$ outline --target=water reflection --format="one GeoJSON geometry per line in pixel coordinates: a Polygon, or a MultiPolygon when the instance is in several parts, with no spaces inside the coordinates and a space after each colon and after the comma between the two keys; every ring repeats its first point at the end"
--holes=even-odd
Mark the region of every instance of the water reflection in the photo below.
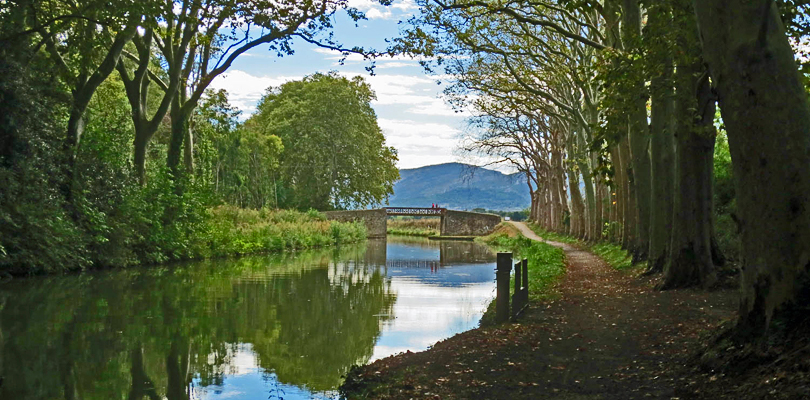
{"type": "Polygon", "coordinates": [[[405,350],[421,350],[443,338],[475,326],[485,303],[492,297],[492,253],[473,243],[388,240],[334,249],[266,257],[220,260],[169,267],[157,267],[37,279],[14,280],[0,287],[0,399],[178,399],[329,398],[350,366],[405,350]],[[417,266],[419,261],[435,263],[429,269],[417,266]]]}

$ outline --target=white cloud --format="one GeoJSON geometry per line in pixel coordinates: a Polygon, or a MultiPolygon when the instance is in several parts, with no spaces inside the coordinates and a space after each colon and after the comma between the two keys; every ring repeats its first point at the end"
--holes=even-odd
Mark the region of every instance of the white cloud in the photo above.
{"type": "Polygon", "coordinates": [[[381,5],[377,2],[370,0],[348,0],[348,6],[355,8],[365,13],[368,19],[391,19],[395,17],[405,17],[409,15],[411,11],[416,10],[418,7],[413,0],[405,0],[395,1],[391,6],[387,7],[381,5]],[[392,10],[392,9],[394,9],[398,12],[396,16],[392,10]]]}
{"type": "Polygon", "coordinates": [[[458,112],[441,99],[433,97],[431,103],[427,103],[418,104],[408,109],[407,112],[414,114],[439,116],[452,117],[464,117],[469,115],[461,112],[458,112]]]}
{"type": "Polygon", "coordinates": [[[410,11],[418,9],[418,7],[413,0],[404,0],[402,1],[396,1],[391,7],[398,9],[402,11],[410,11]]]}
{"type": "MultiPolygon", "coordinates": [[[[376,64],[377,68],[388,68],[414,66],[419,66],[418,61],[427,59],[423,57],[414,57],[398,54],[400,55],[384,55],[373,60],[376,64]]],[[[341,60],[345,63],[358,63],[362,62],[369,63],[372,61],[366,59],[360,54],[351,53],[344,55],[341,51],[317,47],[312,51],[325,55],[324,59],[334,61],[333,65],[340,65],[341,60]]]]}
{"type": "Polygon", "coordinates": [[[231,104],[239,109],[243,112],[243,116],[247,116],[255,111],[257,102],[261,99],[267,88],[280,85],[286,82],[303,78],[300,76],[281,76],[277,77],[261,76],[254,76],[246,72],[239,70],[231,70],[214,79],[211,85],[212,89],[225,89],[228,93],[228,99],[231,104]]]}
{"type": "Polygon", "coordinates": [[[461,131],[453,126],[441,123],[421,122],[410,120],[379,118],[378,122],[386,137],[386,143],[398,150],[399,160],[398,167],[403,168],[412,168],[427,165],[444,163],[454,159],[453,152],[457,145],[461,131]]]}
{"type": "Polygon", "coordinates": [[[393,14],[390,10],[381,11],[375,8],[373,8],[366,12],[366,17],[369,19],[388,19],[392,18],[393,14]]]}
{"type": "Polygon", "coordinates": [[[417,65],[415,61],[413,62],[395,61],[391,61],[381,60],[384,62],[378,62],[376,66],[377,69],[400,68],[405,67],[413,67],[417,65]]]}

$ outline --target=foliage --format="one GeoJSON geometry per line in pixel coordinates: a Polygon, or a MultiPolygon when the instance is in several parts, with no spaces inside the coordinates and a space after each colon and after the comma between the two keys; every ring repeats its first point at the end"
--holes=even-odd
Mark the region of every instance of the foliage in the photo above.
{"type": "Polygon", "coordinates": [[[335,73],[310,75],[302,80],[285,83],[279,88],[270,90],[260,102],[257,113],[245,122],[245,130],[261,137],[276,136],[280,138],[284,147],[280,160],[283,191],[279,197],[280,206],[302,209],[313,208],[323,210],[378,205],[393,192],[393,183],[400,177],[395,165],[397,159],[395,148],[385,146],[385,139],[376,121],[376,114],[369,104],[376,96],[360,76],[350,80],[335,73]]]}
{"type": "Polygon", "coordinates": [[[420,236],[436,236],[440,235],[440,219],[435,217],[431,218],[409,217],[396,217],[387,219],[387,233],[395,235],[420,236]]]}
{"type": "Polygon", "coordinates": [[[613,243],[605,242],[600,242],[592,245],[589,249],[615,269],[619,270],[623,270],[640,267],[643,264],[634,264],[630,254],[619,246],[613,243]]]}
{"type": "Polygon", "coordinates": [[[483,242],[501,251],[508,251],[513,252],[513,259],[518,260],[524,258],[528,259],[529,272],[529,291],[530,299],[534,301],[545,299],[554,294],[551,290],[553,285],[565,272],[565,256],[563,250],[557,247],[541,242],[529,239],[522,235],[511,232],[507,229],[501,228],[491,235],[482,239],[483,242]]]}
{"type": "Polygon", "coordinates": [[[58,113],[60,109],[58,94],[50,90],[47,79],[43,79],[43,75],[26,70],[9,58],[3,57],[4,49],[0,53],[0,111],[0,202],[0,274],[30,272],[56,272],[88,266],[90,256],[85,248],[85,241],[78,227],[72,222],[70,210],[65,205],[61,191],[64,173],[60,167],[62,159],[58,113]]]}
{"type": "Polygon", "coordinates": [[[472,210],[473,212],[486,213],[498,215],[509,218],[513,221],[523,221],[527,219],[529,215],[529,210],[525,209],[520,211],[503,211],[489,210],[482,208],[476,208],[472,210]]]}
{"type": "Polygon", "coordinates": [[[731,260],[738,260],[741,256],[741,245],[740,230],[736,214],[736,197],[730,153],[728,145],[728,139],[722,126],[717,137],[714,155],[714,169],[713,173],[714,179],[714,206],[715,226],[718,244],[723,254],[731,260]]]}
{"type": "Polygon", "coordinates": [[[210,247],[211,252],[216,255],[245,254],[317,247],[354,242],[365,239],[366,235],[365,227],[361,222],[343,223],[326,220],[322,214],[315,212],[304,213],[295,211],[262,209],[258,210],[242,209],[231,206],[221,206],[213,210],[213,230],[210,247]]]}

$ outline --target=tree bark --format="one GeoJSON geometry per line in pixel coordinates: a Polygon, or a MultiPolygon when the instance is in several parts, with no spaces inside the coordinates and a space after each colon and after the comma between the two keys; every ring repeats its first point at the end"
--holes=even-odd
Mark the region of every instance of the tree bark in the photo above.
{"type": "Polygon", "coordinates": [[[570,167],[568,170],[568,178],[570,190],[571,202],[571,235],[581,239],[585,237],[585,207],[579,187],[578,172],[570,167]]]}
{"type": "Polygon", "coordinates": [[[807,293],[810,262],[810,114],[806,93],[801,83],[792,51],[776,8],[771,0],[706,0],[695,3],[703,45],[703,53],[709,67],[727,130],[737,192],[737,204],[742,233],[744,264],[742,271],[739,333],[747,337],[764,337],[774,316],[807,293]]]}
{"type": "Polygon", "coordinates": [[[171,133],[168,151],[167,152],[167,164],[173,176],[178,177],[181,172],[179,168],[181,158],[184,152],[184,148],[189,147],[188,145],[184,146],[189,129],[188,125],[189,115],[186,116],[187,108],[181,106],[184,102],[182,94],[178,94],[177,98],[173,100],[170,113],[171,121],[171,133]]]}
{"type": "MultiPolygon", "coordinates": [[[[661,73],[652,78],[650,87],[651,95],[651,137],[650,141],[651,159],[651,179],[652,187],[650,217],[650,230],[647,273],[662,272],[669,253],[672,229],[675,170],[674,120],[674,100],[675,92],[672,80],[673,76],[672,57],[667,43],[655,43],[666,53],[661,55],[661,73]]],[[[659,35],[672,24],[672,19],[668,8],[651,11],[646,35],[659,35]]]]}
{"type": "Polygon", "coordinates": [[[624,213],[625,207],[625,197],[624,193],[626,189],[624,174],[624,166],[621,155],[619,142],[611,147],[611,162],[614,168],[613,182],[614,186],[610,191],[612,200],[610,203],[613,208],[613,216],[611,230],[613,241],[619,244],[623,243],[623,235],[625,223],[624,213]]]}
{"type": "Polygon", "coordinates": [[[626,136],[621,139],[619,146],[620,161],[622,166],[622,175],[621,180],[622,192],[621,194],[622,200],[621,204],[622,208],[622,248],[628,251],[632,254],[634,250],[636,227],[636,222],[637,210],[635,204],[635,193],[633,189],[633,173],[632,168],[629,142],[629,138],[626,136]]]}
{"type": "MultiPolygon", "coordinates": [[[[631,245],[633,251],[634,261],[642,261],[647,259],[649,244],[651,185],[651,164],[649,151],[650,137],[646,107],[647,100],[644,88],[645,83],[643,79],[634,83],[632,107],[629,113],[629,140],[632,168],[632,179],[630,183],[633,199],[634,224],[633,241],[631,245]]],[[[639,0],[624,0],[623,11],[623,39],[625,48],[629,50],[640,46],[641,30],[641,14],[639,0]]]]}
{"type": "Polygon", "coordinates": [[[134,159],[135,173],[141,185],[145,185],[146,181],[145,166],[146,154],[149,138],[142,133],[138,135],[138,129],[136,129],[136,134],[134,140],[134,159]]]}
{"type": "Polygon", "coordinates": [[[662,289],[700,285],[707,288],[717,281],[711,253],[712,213],[713,152],[716,133],[714,128],[715,102],[709,83],[708,74],[703,67],[696,31],[692,30],[694,18],[691,7],[678,5],[673,12],[676,20],[683,21],[683,25],[677,27],[677,47],[681,49],[675,74],[676,96],[676,150],[677,168],[673,228],[670,255],[665,267],[662,289]]]}
{"type": "Polygon", "coordinates": [[[580,154],[578,154],[576,163],[582,175],[585,192],[586,215],[585,220],[585,230],[583,239],[588,240],[598,240],[599,236],[598,231],[596,195],[594,187],[595,182],[592,176],[592,171],[589,164],[588,156],[586,141],[584,137],[584,133],[580,130],[577,134],[576,140],[577,146],[580,150],[580,154]],[[584,152],[586,155],[581,154],[584,152]]]}

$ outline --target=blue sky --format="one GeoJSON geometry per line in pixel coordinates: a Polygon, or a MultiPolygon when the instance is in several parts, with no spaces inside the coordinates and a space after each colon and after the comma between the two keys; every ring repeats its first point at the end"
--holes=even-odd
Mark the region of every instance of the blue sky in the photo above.
{"type": "MultiPolygon", "coordinates": [[[[259,46],[240,56],[229,70],[213,82],[212,88],[228,90],[230,102],[248,115],[255,111],[256,104],[266,89],[318,72],[336,71],[348,77],[362,75],[376,92],[377,100],[372,103],[389,146],[394,146],[399,152],[398,167],[405,169],[454,161],[475,162],[467,156],[460,156],[457,149],[461,133],[466,129],[465,114],[454,112],[441,97],[442,85],[437,84],[440,76],[428,76],[416,60],[400,57],[376,60],[375,76],[371,76],[365,69],[370,63],[352,55],[340,66],[341,55],[298,40],[294,46],[295,54],[279,58],[265,47],[259,46]]],[[[349,0],[349,4],[365,12],[368,20],[358,22],[358,28],[343,12],[335,18],[335,38],[348,48],[357,45],[382,49],[386,47],[385,39],[395,37],[400,31],[399,21],[404,21],[417,10],[413,0],[396,0],[392,6],[384,7],[369,0],[349,0]]]]}

